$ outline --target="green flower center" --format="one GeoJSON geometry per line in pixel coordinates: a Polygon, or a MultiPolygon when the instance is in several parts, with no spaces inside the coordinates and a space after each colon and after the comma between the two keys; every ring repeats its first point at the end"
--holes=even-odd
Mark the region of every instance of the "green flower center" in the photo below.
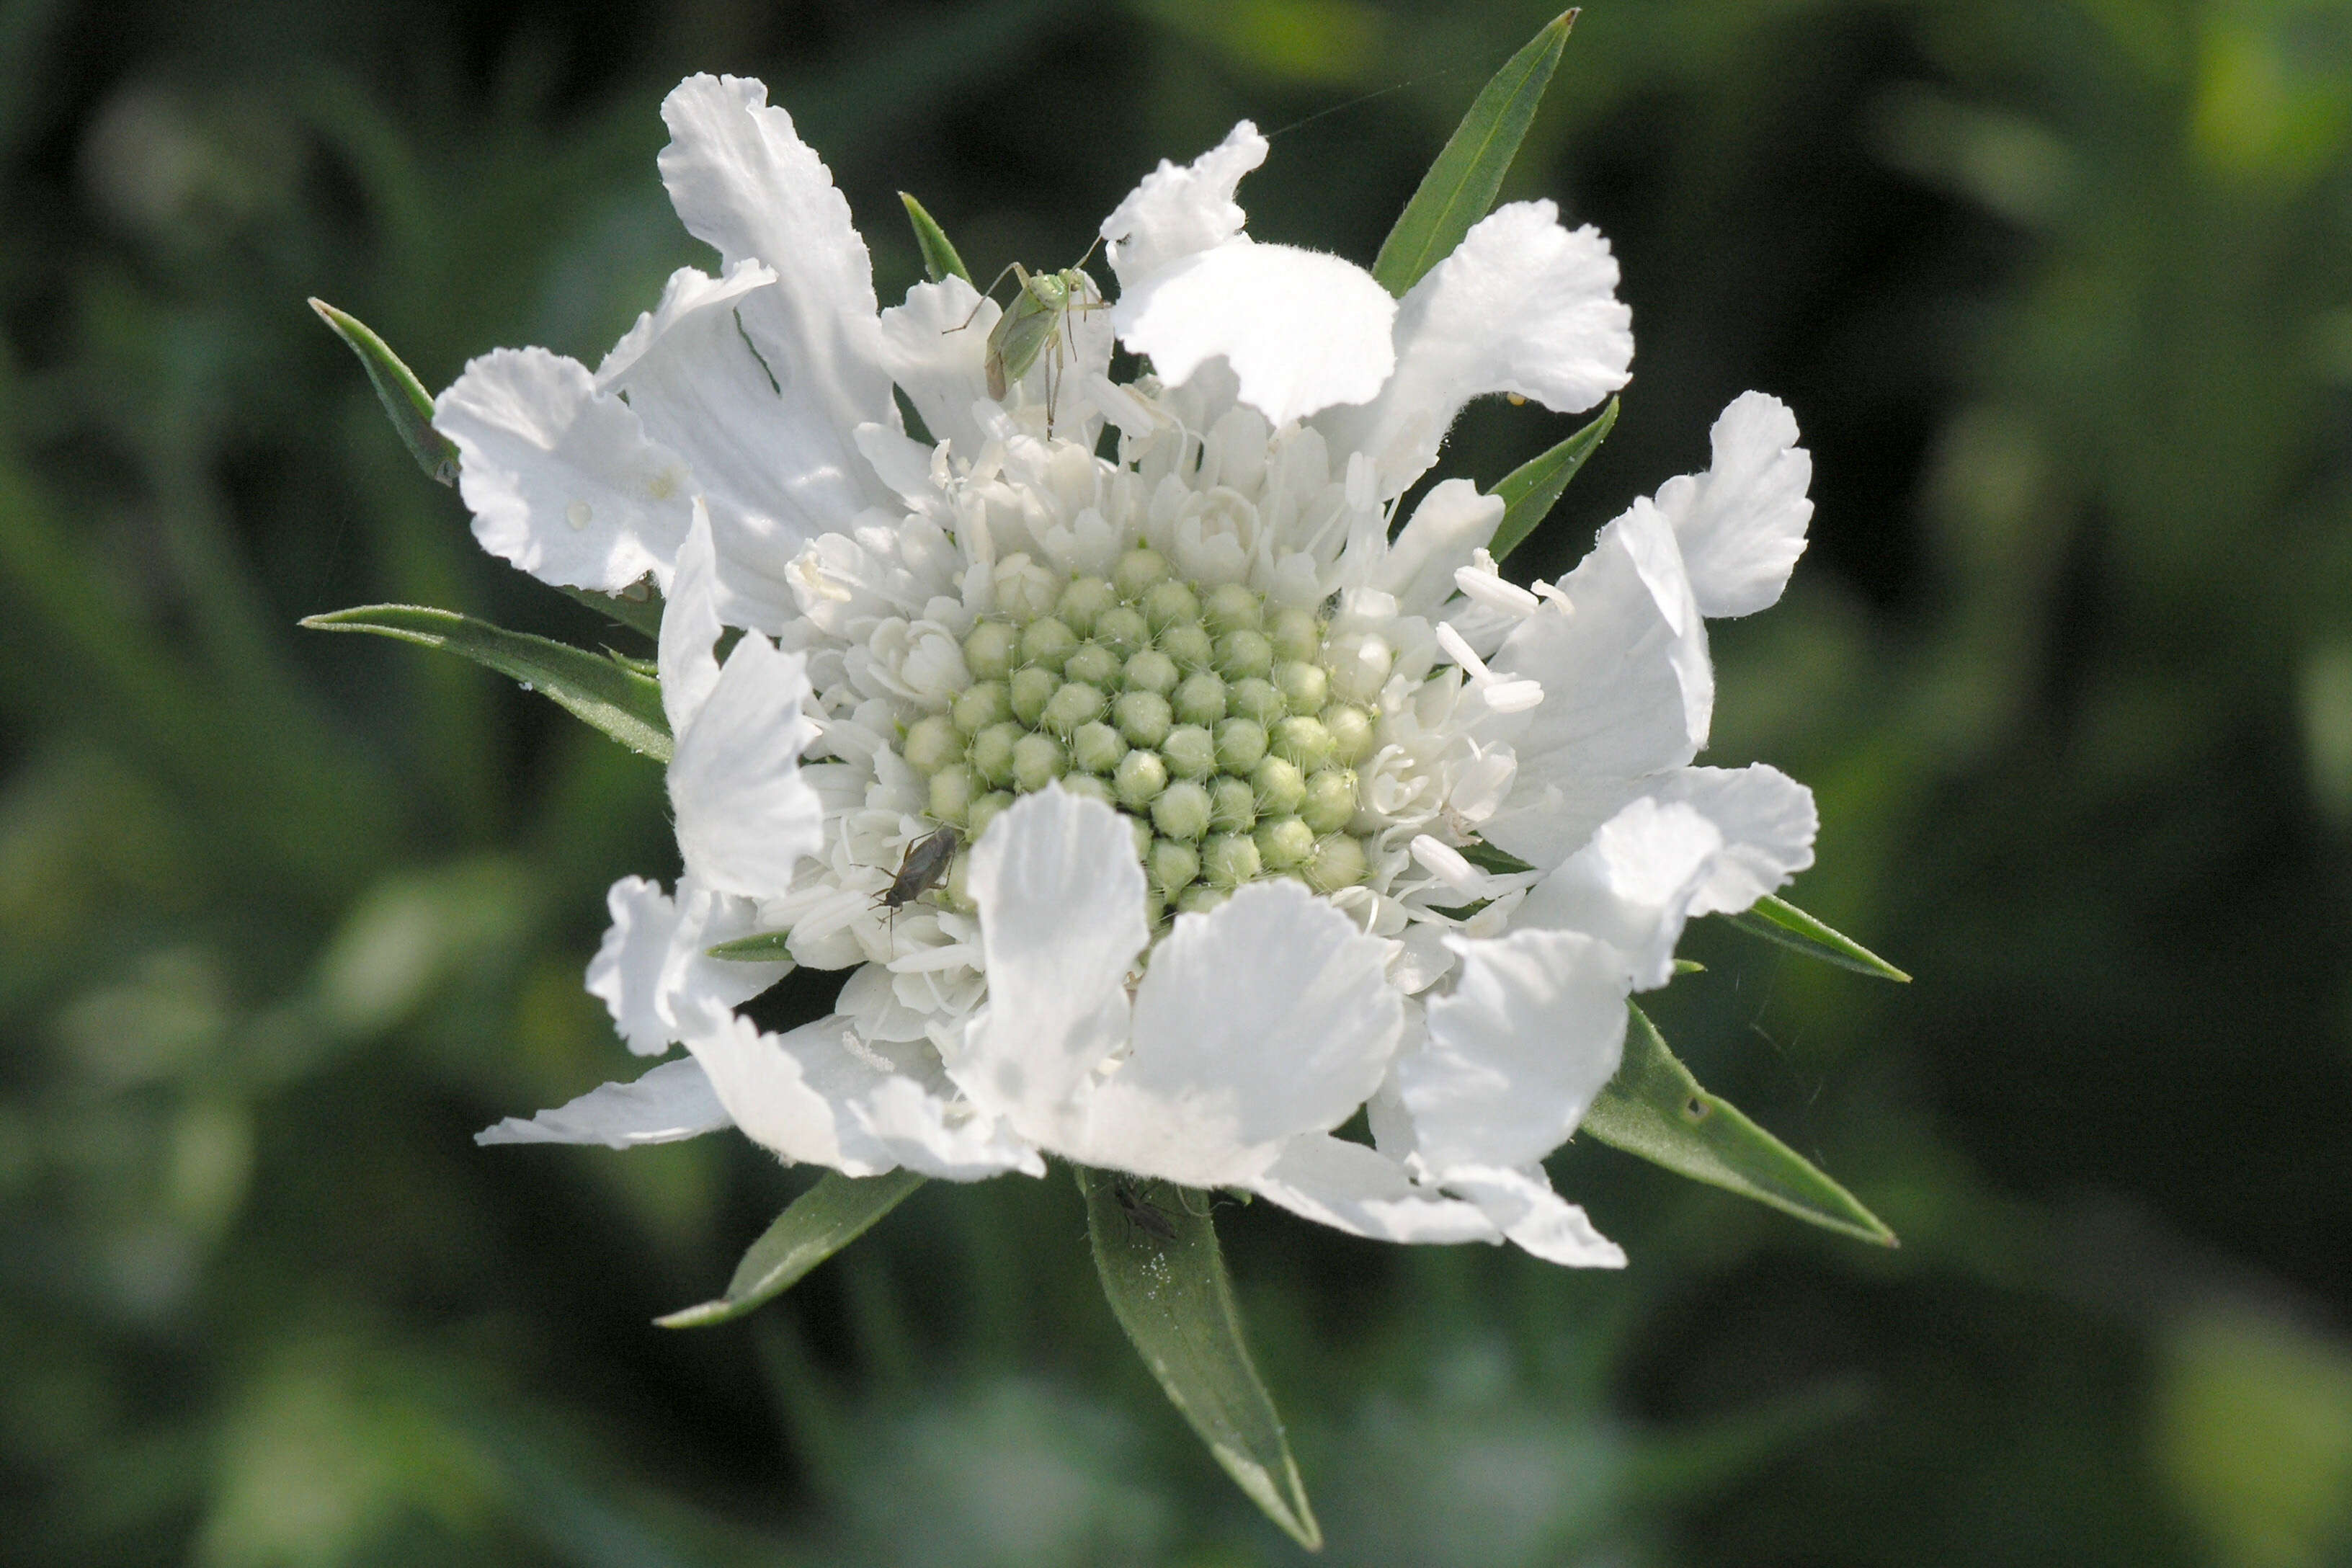
{"type": "Polygon", "coordinates": [[[963,640],[963,657],[974,680],[946,713],[928,715],[906,729],[903,756],[928,782],[929,816],[975,840],[1017,796],[1052,784],[1103,801],[1130,817],[1156,924],[1169,910],[1205,912],[1248,881],[1290,876],[1326,894],[1363,882],[1370,866],[1367,837],[1349,830],[1359,813],[1356,766],[1372,749],[1373,720],[1362,707],[1332,699],[1322,622],[1306,609],[1267,606],[1263,595],[1240,584],[1196,591],[1154,550],[1136,549],[1120,557],[1110,579],[1023,580],[1006,610],[981,621],[963,640]]]}

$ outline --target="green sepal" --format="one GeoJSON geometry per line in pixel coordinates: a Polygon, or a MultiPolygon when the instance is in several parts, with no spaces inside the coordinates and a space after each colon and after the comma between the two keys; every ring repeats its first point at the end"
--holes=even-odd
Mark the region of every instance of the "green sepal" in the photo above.
{"type": "Polygon", "coordinates": [[[1392,295],[1400,297],[1455,248],[1471,226],[1488,212],[1564,50],[1567,37],[1578,13],[1572,8],[1552,20],[1503,66],[1486,85],[1423,178],[1382,245],[1371,269],[1374,279],[1392,295]]]}
{"type": "Polygon", "coordinates": [[[1767,894],[1748,911],[1727,917],[1738,929],[1820,961],[1865,974],[1906,984],[1913,977],[1809,914],[1784,900],[1767,894]]]}
{"type": "Polygon", "coordinates": [[[656,1325],[670,1328],[704,1327],[738,1318],[777,1296],[867,1230],[924,1183],[924,1175],[902,1169],[869,1178],[853,1178],[833,1170],[790,1205],[744,1254],[721,1297],[657,1318],[656,1325]]]}
{"type": "Polygon", "coordinates": [[[674,750],[657,682],[625,666],[614,658],[530,635],[512,632],[453,612],[422,606],[387,605],[358,607],[304,618],[299,624],[310,630],[372,633],[454,653],[523,683],[633,751],[667,763],[674,750]]]}
{"type": "Polygon", "coordinates": [[[1631,1003],[1622,1066],[1591,1105],[1580,1125],[1596,1139],[1691,1178],[1747,1196],[1817,1225],[1881,1246],[1897,1246],[1896,1236],[1843,1187],[1719,1097],[1707,1093],[1670,1050],[1642,1008],[1631,1003]]]}
{"type": "Polygon", "coordinates": [[[456,485],[461,465],[457,446],[432,427],[433,400],[421,383],[379,335],[353,316],[314,297],[307,302],[359,358],[388,417],[423,471],[439,483],[456,485]]]}
{"type": "Polygon", "coordinates": [[[1492,557],[1499,563],[1544,521],[1575,475],[1612,428],[1619,413],[1619,400],[1613,396],[1598,416],[1549,450],[1509,473],[1489,493],[1504,500],[1507,510],[1488,547],[1492,557]]]}
{"type": "Polygon", "coordinates": [[[950,275],[971,283],[969,270],[941,227],[911,195],[902,191],[899,195],[912,226],[929,282],[940,283],[950,275]]]}
{"type": "Polygon", "coordinates": [[[1187,1205],[1202,1197],[1169,1184],[1078,1166],[1075,1171],[1087,1204],[1093,1252],[1107,1300],[1129,1337],[1175,1406],[1244,1492],[1277,1525],[1309,1551],[1320,1549],[1321,1536],[1275,1406],[1248,1354],[1237,1310],[1211,1218],[1187,1205]]]}
{"type": "Polygon", "coordinates": [[[1479,868],[1494,875],[1512,875],[1538,869],[1533,866],[1483,840],[1474,840],[1460,849],[1465,858],[1479,868]]]}
{"type": "Polygon", "coordinates": [[[790,960],[789,943],[792,933],[788,931],[781,930],[756,933],[706,948],[707,956],[716,959],[741,962],[774,962],[790,960]]]}
{"type": "Polygon", "coordinates": [[[560,591],[579,603],[657,642],[664,607],[664,598],[648,579],[620,594],[608,594],[570,586],[560,586],[560,591]],[[646,596],[634,599],[627,595],[641,592],[646,596]]]}

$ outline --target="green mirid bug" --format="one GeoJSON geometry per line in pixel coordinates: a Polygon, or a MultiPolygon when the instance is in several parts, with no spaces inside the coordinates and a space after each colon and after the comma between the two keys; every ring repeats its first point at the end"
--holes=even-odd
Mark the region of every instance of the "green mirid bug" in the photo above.
{"type": "Polygon", "coordinates": [[[1018,284],[1013,300],[988,334],[984,364],[989,396],[999,401],[1043,359],[1046,367],[1046,433],[1052,433],[1062,374],[1076,348],[1070,317],[1108,308],[1097,286],[1083,268],[1083,256],[1079,265],[1055,271],[1033,274],[1016,262],[1007,267],[990,286],[991,294],[1009,272],[1018,284]]]}

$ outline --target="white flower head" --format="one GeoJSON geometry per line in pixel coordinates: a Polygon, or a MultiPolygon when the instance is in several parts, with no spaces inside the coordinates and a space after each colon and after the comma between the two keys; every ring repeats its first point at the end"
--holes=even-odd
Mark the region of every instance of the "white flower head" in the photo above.
{"type": "Polygon", "coordinates": [[[613,928],[589,974],[632,1049],[690,1054],[485,1138],[643,1143],[732,1124],[788,1160],[969,1179],[1064,1159],[1192,1185],[1244,1190],[1341,1230],[1402,1241],[1508,1240],[1568,1265],[1623,1261],[1541,1171],[1618,1067],[1630,992],[1664,984],[1686,919],[1743,909],[1811,862],[1811,797],[1776,770],[1696,768],[1713,710],[1704,619],[1773,602],[1803,543],[1809,462],[1784,406],[1751,393],[1725,412],[1711,468],[1635,503],[1558,584],[1508,584],[1487,552],[1504,504],[1451,479],[1399,514],[1463,405],[1495,391],[1579,411],[1624,384],[1633,344],[1606,242],[1537,201],[1497,209],[1399,302],[1344,258],[1250,240],[1236,188],[1268,150],[1249,124],[1186,168],[1162,163],[1103,224],[1116,302],[1064,319],[1058,411],[1034,381],[989,397],[985,347],[997,308],[953,279],[878,310],[865,248],[826,171],[756,82],[697,76],[670,95],[662,174],[687,226],[722,254],[720,277],[684,270],[596,372],[536,349],[478,359],[438,402],[484,544],[550,582],[611,592],[650,574],[667,595],[658,665],[676,750],[668,782],[686,873],[673,892],[632,878],[612,890],[613,928]],[[848,973],[834,1013],[787,1034],[766,1033],[736,1009],[796,966],[848,973]],[[1153,373],[1120,384],[1106,374],[1113,331],[1153,373]],[[781,932],[761,963],[712,956],[712,947],[781,932]],[[905,433],[894,384],[933,439],[905,433]]]}

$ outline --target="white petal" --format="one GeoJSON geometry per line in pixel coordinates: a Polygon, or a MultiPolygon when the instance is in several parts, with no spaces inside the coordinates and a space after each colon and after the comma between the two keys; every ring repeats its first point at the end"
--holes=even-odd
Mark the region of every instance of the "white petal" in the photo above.
{"type": "Polygon", "coordinates": [[[1448,945],[1462,960],[1462,973],[1452,994],[1428,1004],[1428,1042],[1397,1065],[1401,1096],[1412,1120],[1415,1147],[1426,1166],[1440,1176],[1460,1165],[1519,1166],[1540,1159],[1564,1142],[1619,1065],[1627,1021],[1625,981],[1618,955],[1590,936],[1566,931],[1520,930],[1491,942],[1449,939],[1448,945]]]}
{"type": "Polygon", "coordinates": [[[996,818],[972,850],[968,879],[986,948],[990,1003],[949,1068],[974,1102],[1037,1142],[1058,1147],[1076,1134],[1077,1092],[1128,1033],[1127,972],[1147,940],[1143,877],[1127,819],[1097,801],[1072,796],[1055,785],[1023,799],[996,818]]]}
{"type": "Polygon", "coordinates": [[[860,1160],[845,1153],[835,1101],[815,1083],[803,1055],[813,1058],[820,1071],[847,1057],[838,1037],[847,1032],[845,1019],[824,1018],[781,1036],[761,1032],[748,1017],[712,1008],[689,1018],[686,1045],[707,1072],[715,1093],[736,1124],[751,1138],[790,1161],[825,1163],[852,1175],[873,1175],[891,1168],[889,1163],[860,1160]]]}
{"type": "Polygon", "coordinates": [[[1713,822],[1726,841],[1693,897],[1691,915],[1741,912],[1811,865],[1820,819],[1811,790],[1769,765],[1759,763],[1738,770],[1692,767],[1667,775],[1652,793],[1662,802],[1686,802],[1713,822]]]}
{"type": "Polygon", "coordinates": [[[539,1142],[596,1143],[615,1149],[685,1140],[732,1124],[701,1066],[690,1057],[656,1065],[634,1081],[607,1083],[557,1108],[543,1110],[529,1120],[509,1117],[475,1136],[478,1145],[539,1142]]]}
{"type": "Polygon", "coordinates": [[[1590,843],[1531,889],[1514,917],[1517,927],[1583,931],[1609,945],[1622,963],[1623,977],[1636,989],[1653,989],[1671,978],[1673,950],[1698,893],[1715,876],[1726,839],[1715,824],[1691,805],[1644,798],[1634,800],[1597,831],[1590,843]]]}
{"type": "Polygon", "coordinates": [[[979,457],[986,439],[972,414],[973,405],[986,398],[987,339],[1003,313],[994,301],[982,300],[968,281],[952,276],[936,284],[920,282],[909,289],[904,305],[883,310],[880,320],[887,365],[897,384],[904,390],[932,438],[950,442],[954,455],[968,461],[979,457]]]}
{"type": "Polygon", "coordinates": [[[1100,229],[1115,272],[1125,288],[1186,256],[1215,247],[1240,232],[1246,216],[1233,198],[1242,177],[1264,163],[1268,143],[1249,121],[1239,122],[1222,143],[1181,170],[1164,159],[1103,223],[1100,229]]]}
{"type": "Polygon", "coordinates": [[[1468,570],[1474,556],[1490,542],[1507,507],[1500,497],[1480,494],[1469,480],[1454,478],[1434,486],[1422,500],[1380,564],[1370,574],[1369,585],[1395,595],[1400,615],[1428,616],[1455,592],[1457,573],[1468,570]]]}
{"type": "Polygon", "coordinates": [[[1444,1185],[1478,1204],[1513,1243],[1538,1257],[1567,1267],[1623,1268],[1627,1260],[1622,1249],[1599,1233],[1581,1208],[1557,1196],[1540,1165],[1517,1170],[1500,1168],[1449,1173],[1444,1185]]]}
{"type": "Polygon", "coordinates": [[[1656,504],[1673,523],[1700,611],[1708,617],[1740,616],[1766,608],[1778,600],[1806,542],[1806,530],[1813,510],[1807,493],[1811,471],[1810,453],[1797,445],[1798,430],[1793,416],[1778,398],[1750,391],[1732,401],[1711,428],[1712,463],[1706,473],[1671,480],[1657,493],[1656,504]]]}
{"type": "Polygon", "coordinates": [[[719,682],[719,669],[714,647],[723,629],[719,606],[715,546],[707,513],[698,501],[688,533],[680,547],[660,622],[656,650],[661,696],[673,738],[685,731],[719,682]]]}
{"type": "Polygon", "coordinates": [[[1474,396],[1508,392],[1564,413],[1587,409],[1626,383],[1633,349],[1629,310],[1613,297],[1619,271],[1605,240],[1589,226],[1571,232],[1559,225],[1554,203],[1507,204],[1473,226],[1456,249],[1410,289],[1396,318],[1397,371],[1374,404],[1318,421],[1338,448],[1369,451],[1378,464],[1381,497],[1398,495],[1434,461],[1444,436],[1463,405],[1474,396]]]}
{"type": "Polygon", "coordinates": [[[1497,1242],[1502,1238],[1499,1227],[1475,1204],[1448,1197],[1434,1189],[1413,1185],[1402,1164],[1369,1148],[1318,1133],[1295,1139],[1272,1166],[1249,1183],[1252,1191],[1297,1214],[1356,1236],[1406,1243],[1497,1242]]]}
{"type": "Polygon", "coordinates": [[[708,957],[709,947],[753,933],[758,929],[756,904],[684,883],[675,902],[654,883],[633,876],[616,882],[607,895],[612,923],[587,971],[587,990],[604,1001],[625,1042],[638,1055],[659,1055],[682,1037],[679,1012],[702,1006],[730,1007],[766,990],[793,968],[789,963],[744,963],[708,957]]]}
{"type": "Polygon", "coordinates": [[[1654,508],[1644,500],[1603,530],[1593,549],[1559,586],[1561,597],[1518,625],[1495,654],[1492,668],[1538,679],[1545,695],[1515,743],[1519,766],[1512,795],[1484,832],[1493,842],[1534,865],[1551,868],[1586,841],[1596,827],[1647,788],[1652,776],[1687,763],[1705,739],[1711,717],[1713,683],[1702,622],[1679,572],[1671,530],[1654,508]]]}
{"type": "Polygon", "coordinates": [[[1378,393],[1395,362],[1391,331],[1398,305],[1363,269],[1336,256],[1236,237],[1222,245],[1181,258],[1128,283],[1112,313],[1112,324],[1125,346],[1150,358],[1157,374],[1171,385],[1181,385],[1206,362],[1223,356],[1239,381],[1239,395],[1277,427],[1334,405],[1363,402],[1378,393]]]}
{"type": "Polygon", "coordinates": [[[618,398],[599,393],[583,365],[534,347],[494,352],[473,361],[436,402],[434,426],[457,445],[461,455],[460,492],[474,516],[473,531],[487,550],[548,583],[615,593],[650,574],[665,590],[690,516],[688,468],[678,455],[649,438],[637,415],[618,398]]]}
{"type": "Polygon", "coordinates": [[[1385,982],[1386,943],[1363,933],[1340,911],[1292,881],[1251,883],[1207,915],[1181,915],[1155,949],[1135,1002],[1132,1052],[1094,1095],[1084,1147],[1094,1162],[1203,1186],[1251,1180],[1297,1135],[1336,1128],[1379,1088],[1403,1027],[1400,998],[1385,982]]]}
{"type": "Polygon", "coordinates": [[[803,655],[782,653],[756,633],[743,637],[728,659],[706,702],[677,739],[667,778],[681,854],[689,875],[713,889],[755,897],[779,896],[790,889],[798,860],[817,853],[823,843],[823,803],[799,772],[798,757],[817,731],[802,710],[810,694],[803,655]]]}

